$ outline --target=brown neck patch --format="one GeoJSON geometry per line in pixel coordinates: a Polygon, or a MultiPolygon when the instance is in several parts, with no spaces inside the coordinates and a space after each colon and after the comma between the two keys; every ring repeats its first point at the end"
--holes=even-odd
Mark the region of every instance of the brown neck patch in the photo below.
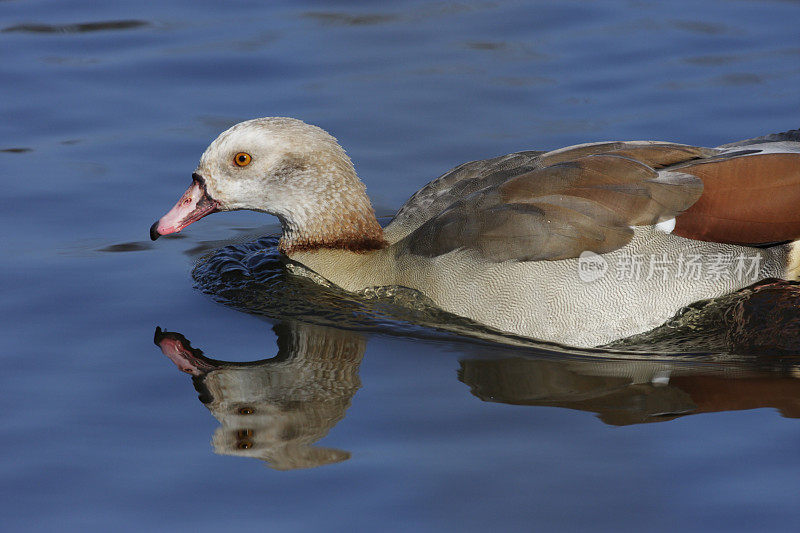
{"type": "Polygon", "coordinates": [[[290,256],[295,253],[325,249],[344,250],[357,253],[365,253],[385,248],[388,244],[384,237],[382,229],[371,211],[369,215],[344,217],[332,222],[325,222],[321,221],[312,228],[307,228],[303,230],[291,229],[285,230],[279,245],[279,251],[285,255],[290,256]]]}
{"type": "Polygon", "coordinates": [[[359,239],[355,240],[342,238],[334,240],[323,240],[295,239],[288,241],[282,238],[279,245],[279,251],[285,255],[289,256],[295,253],[313,251],[321,249],[333,249],[344,250],[357,253],[364,253],[385,248],[388,244],[386,240],[382,237],[376,238],[363,236],[359,239]]]}

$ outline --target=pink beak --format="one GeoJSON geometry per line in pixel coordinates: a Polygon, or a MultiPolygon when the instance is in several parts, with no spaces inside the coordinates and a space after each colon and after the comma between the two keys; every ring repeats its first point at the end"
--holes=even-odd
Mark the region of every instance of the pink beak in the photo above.
{"type": "Polygon", "coordinates": [[[219,203],[208,196],[201,178],[193,174],[193,183],[171,210],[152,225],[150,229],[150,238],[155,241],[160,236],[179,232],[184,228],[207,215],[218,211],[220,207],[219,203]]]}

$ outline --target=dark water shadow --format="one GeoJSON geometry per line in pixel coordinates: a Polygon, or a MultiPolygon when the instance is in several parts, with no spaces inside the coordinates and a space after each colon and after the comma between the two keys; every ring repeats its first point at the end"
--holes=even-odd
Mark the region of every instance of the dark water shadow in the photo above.
{"type": "Polygon", "coordinates": [[[625,425],[668,421],[682,416],[706,413],[763,408],[775,408],[785,417],[800,419],[800,358],[761,359],[715,364],[684,364],[665,361],[554,360],[518,356],[501,358],[461,360],[458,379],[470,387],[472,394],[484,401],[518,405],[558,407],[596,413],[599,419],[610,425],[625,425]]]}
{"type": "Polygon", "coordinates": [[[153,244],[145,241],[137,241],[133,242],[121,243],[107,246],[97,249],[97,251],[104,252],[126,252],[143,251],[153,249],[153,244]]]}
{"type": "Polygon", "coordinates": [[[45,34],[63,34],[86,33],[102,31],[118,31],[139,28],[149,26],[151,23],[141,20],[119,20],[115,21],[105,21],[81,23],[54,25],[50,24],[34,23],[21,24],[7,27],[1,30],[2,33],[22,33],[45,34]]]}
{"type": "Polygon", "coordinates": [[[401,17],[395,14],[381,13],[351,14],[351,13],[327,11],[312,11],[301,14],[301,18],[312,20],[326,26],[370,26],[390,23],[400,21],[401,17]]]}

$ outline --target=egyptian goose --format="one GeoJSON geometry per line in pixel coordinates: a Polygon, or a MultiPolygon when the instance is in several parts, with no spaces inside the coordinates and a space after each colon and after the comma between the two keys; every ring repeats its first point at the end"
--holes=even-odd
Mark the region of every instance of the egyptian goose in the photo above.
{"type": "Polygon", "coordinates": [[[239,123],[221,134],[203,153],[190,187],[173,208],[150,228],[151,239],[174,233],[212,212],[247,209],[276,215],[284,228],[279,248],[304,275],[355,292],[378,286],[406,286],[422,293],[439,308],[506,332],[556,343],[585,347],[602,344],[659,326],[682,307],[699,300],[719,296],[769,277],[787,277],[791,259],[791,242],[800,237],[800,130],[709,148],[654,141],[586,143],[548,152],[526,151],[458,165],[414,194],[385,228],[381,228],[351,161],[333,136],[319,128],[291,118],[261,118],[239,123]]]}

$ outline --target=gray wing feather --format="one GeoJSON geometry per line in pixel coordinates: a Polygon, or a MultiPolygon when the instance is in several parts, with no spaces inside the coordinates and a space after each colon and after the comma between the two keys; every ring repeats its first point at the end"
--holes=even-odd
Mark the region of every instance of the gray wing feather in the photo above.
{"type": "Polygon", "coordinates": [[[405,236],[431,218],[437,215],[454,203],[485,187],[498,184],[514,176],[538,168],[538,156],[544,153],[540,151],[523,151],[489,159],[468,162],[457,166],[431,182],[415,193],[400,209],[385,230],[390,241],[395,241],[405,236]]]}
{"type": "Polygon", "coordinates": [[[745,140],[725,144],[720,146],[720,148],[727,148],[745,146],[770,142],[778,142],[787,141],[800,142],[800,129],[791,130],[781,133],[772,134],[745,140]]]}

